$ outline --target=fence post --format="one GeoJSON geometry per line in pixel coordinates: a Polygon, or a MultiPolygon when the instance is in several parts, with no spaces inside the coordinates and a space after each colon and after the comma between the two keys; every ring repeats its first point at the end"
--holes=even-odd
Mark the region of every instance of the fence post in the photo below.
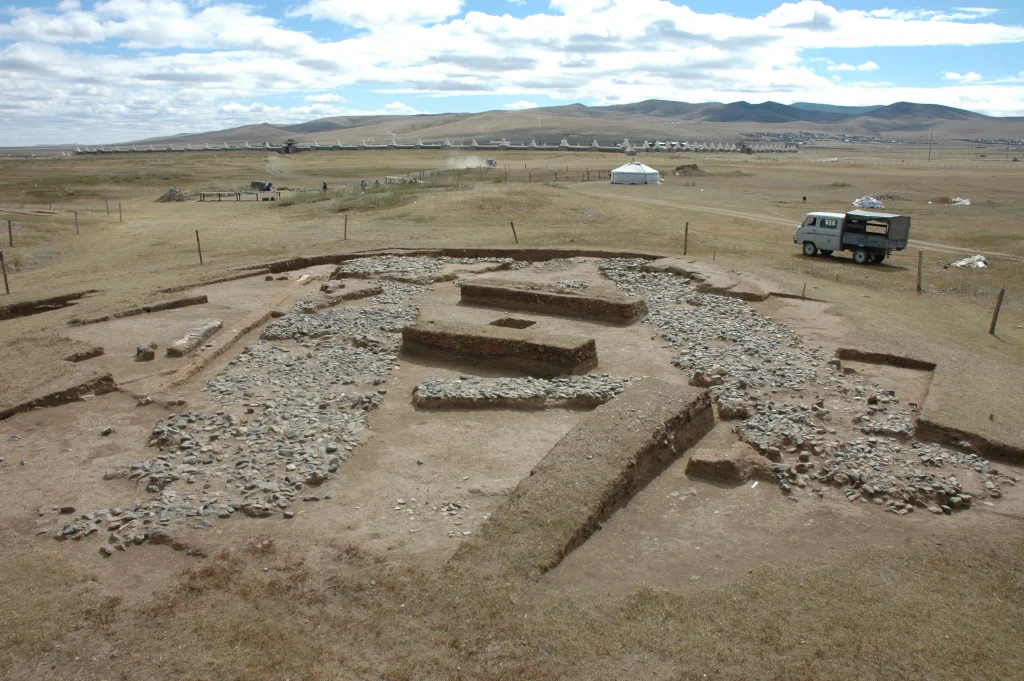
{"type": "Polygon", "coordinates": [[[196,236],[199,259],[201,266],[203,263],[203,259],[201,247],[200,237],[199,230],[195,230],[195,234],[196,236]]]}
{"type": "Polygon", "coordinates": [[[683,256],[687,255],[688,245],[688,220],[684,227],[684,243],[683,256]]]}
{"type": "Polygon", "coordinates": [[[3,276],[6,293],[10,295],[10,291],[7,273],[5,256],[4,252],[0,249],[0,269],[2,269],[3,276]]]}
{"type": "Polygon", "coordinates": [[[347,240],[347,232],[348,220],[348,216],[347,212],[345,213],[344,214],[344,233],[343,240],[347,240]]]}
{"type": "Polygon", "coordinates": [[[514,222],[510,220],[510,223],[514,237],[515,243],[518,244],[518,240],[515,228],[514,227],[514,222]]]}
{"type": "Polygon", "coordinates": [[[11,221],[9,218],[8,222],[9,242],[9,247],[13,247],[12,219],[11,221]]]}
{"type": "Polygon", "coordinates": [[[922,269],[923,251],[919,250],[918,255],[917,264],[917,268],[916,291],[919,296],[922,291],[922,269]]]}
{"type": "Polygon", "coordinates": [[[109,217],[110,214],[109,203],[109,199],[105,197],[105,202],[106,212],[109,217]]]}
{"type": "Polygon", "coordinates": [[[78,218],[77,211],[74,211],[75,222],[76,230],[76,234],[80,233],[79,232],[79,223],[78,218]]]}
{"type": "Polygon", "coordinates": [[[118,205],[119,217],[119,223],[123,222],[123,217],[121,204],[119,201],[118,205]]]}
{"type": "Polygon", "coordinates": [[[994,335],[1001,307],[1005,293],[1005,288],[1000,290],[994,311],[989,331],[989,335],[994,335]]]}

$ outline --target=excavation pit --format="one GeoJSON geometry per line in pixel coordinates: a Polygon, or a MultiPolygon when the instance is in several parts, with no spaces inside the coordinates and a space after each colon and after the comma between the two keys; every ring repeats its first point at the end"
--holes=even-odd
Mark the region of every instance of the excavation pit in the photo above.
{"type": "Polygon", "coordinates": [[[527,328],[536,324],[536,321],[522,319],[511,317],[504,317],[489,323],[493,326],[506,328],[523,329],[527,328]]]}

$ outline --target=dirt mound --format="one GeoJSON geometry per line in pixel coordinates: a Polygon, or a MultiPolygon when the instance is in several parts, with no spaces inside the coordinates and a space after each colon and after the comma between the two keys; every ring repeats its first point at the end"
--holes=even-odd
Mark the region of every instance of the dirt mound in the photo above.
{"type": "Polygon", "coordinates": [[[192,200],[192,196],[175,188],[171,188],[155,201],[159,203],[188,201],[192,200]]]}
{"type": "Polygon", "coordinates": [[[699,168],[697,164],[690,164],[686,165],[677,166],[674,170],[674,174],[678,176],[707,176],[708,173],[699,168]]]}
{"type": "Polygon", "coordinates": [[[942,196],[940,197],[936,197],[928,202],[932,204],[943,205],[954,205],[954,200],[950,197],[942,196]]]}
{"type": "Polygon", "coordinates": [[[897,194],[877,194],[873,197],[880,201],[892,201],[903,200],[903,197],[897,194]]]}

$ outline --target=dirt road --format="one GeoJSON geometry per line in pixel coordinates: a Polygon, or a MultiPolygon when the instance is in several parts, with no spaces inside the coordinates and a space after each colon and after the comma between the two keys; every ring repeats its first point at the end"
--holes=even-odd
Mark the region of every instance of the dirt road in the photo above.
{"type": "MultiPolygon", "coordinates": [[[[758,222],[783,227],[795,230],[797,224],[792,220],[767,216],[760,214],[750,213],[721,208],[702,206],[665,199],[654,199],[645,197],[622,195],[617,195],[616,198],[627,201],[680,208],[758,222]]],[[[949,245],[912,239],[908,247],[954,254],[972,254],[964,249],[949,245]]],[[[609,194],[585,185],[573,186],[576,192],[607,198],[609,194]]],[[[1024,256],[997,252],[986,252],[986,256],[993,256],[1024,263],[1024,256]]]]}
{"type": "Polygon", "coordinates": [[[270,175],[278,177],[291,177],[277,169],[276,164],[277,159],[276,155],[271,155],[268,160],[265,166],[265,171],[270,175]]]}

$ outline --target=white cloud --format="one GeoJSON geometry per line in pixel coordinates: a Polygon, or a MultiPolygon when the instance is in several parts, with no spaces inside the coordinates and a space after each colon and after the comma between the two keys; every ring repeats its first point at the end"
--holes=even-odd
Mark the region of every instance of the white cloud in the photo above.
{"type": "Polygon", "coordinates": [[[945,79],[964,83],[976,82],[982,80],[982,75],[972,71],[964,74],[953,72],[947,72],[943,75],[945,79]]]}
{"type": "MultiPolygon", "coordinates": [[[[517,104],[547,99],[601,103],[660,98],[687,101],[793,101],[856,100],[870,91],[870,101],[919,101],[964,106],[996,114],[1024,114],[1024,84],[1019,77],[996,77],[984,82],[973,72],[946,79],[942,87],[900,88],[873,83],[835,82],[834,76],[848,72],[859,76],[879,70],[879,64],[818,62],[820,50],[900,45],[907,60],[914,59],[916,46],[1007,45],[1005,63],[1013,63],[1010,43],[1024,43],[1024,26],[998,23],[996,12],[983,8],[955,8],[947,11],[841,10],[816,0],[782,3],[764,15],[750,18],[698,11],[663,0],[553,0],[545,11],[521,18],[466,10],[463,0],[395,0],[377,3],[334,0],[302,0],[295,12],[303,21],[276,18],[265,6],[192,0],[104,0],[94,3],[63,2],[56,8],[18,7],[0,12],[0,92],[19,92],[18,100],[0,109],[0,144],[35,139],[48,142],[103,135],[107,140],[259,122],[264,116],[287,122],[311,115],[357,115],[348,104],[369,93],[377,99],[362,107],[381,113],[417,113],[408,98],[492,95],[517,104]],[[343,23],[346,29],[319,22],[311,33],[305,17],[343,23]],[[251,108],[263,100],[284,105],[268,109],[251,108]],[[111,102],[126,107],[120,113],[111,108],[111,102]],[[823,63],[822,75],[810,70],[823,63]]],[[[443,106],[451,111],[465,108],[449,99],[443,106]]]]}
{"type": "Polygon", "coordinates": [[[398,101],[396,101],[385,105],[385,109],[389,114],[398,115],[415,115],[421,113],[421,112],[410,106],[398,101]]]}
{"type": "Polygon", "coordinates": [[[391,29],[395,24],[435,24],[459,13],[463,4],[461,0],[311,0],[303,6],[289,13],[293,16],[309,15],[314,19],[325,19],[348,25],[365,28],[391,29]]]}
{"type": "Polygon", "coordinates": [[[836,63],[829,63],[827,67],[828,71],[872,71],[877,70],[880,68],[874,61],[869,61],[858,65],[854,65],[846,63],[834,64],[836,63]]]}
{"type": "Polygon", "coordinates": [[[525,100],[520,100],[507,104],[503,107],[506,109],[513,110],[521,110],[525,109],[538,108],[539,104],[525,100]]]}
{"type": "Polygon", "coordinates": [[[304,98],[307,102],[329,103],[334,103],[345,102],[344,98],[332,93],[324,93],[326,94],[308,95],[304,98]]]}

